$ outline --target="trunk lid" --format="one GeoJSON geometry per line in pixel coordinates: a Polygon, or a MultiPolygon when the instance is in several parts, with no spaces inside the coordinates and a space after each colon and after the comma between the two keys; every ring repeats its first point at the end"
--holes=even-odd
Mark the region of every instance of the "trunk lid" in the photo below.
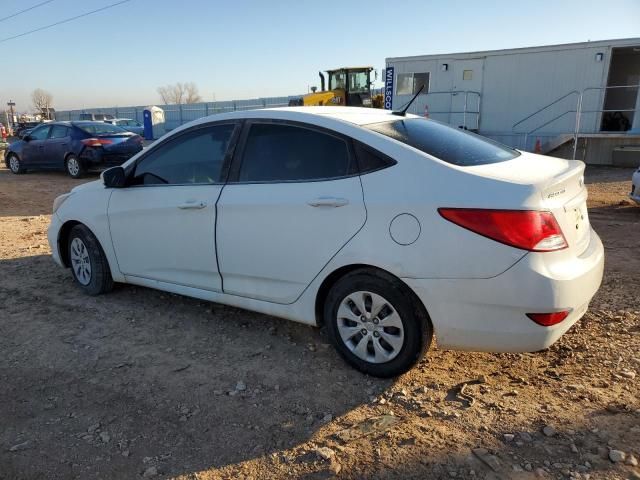
{"type": "Polygon", "coordinates": [[[574,160],[567,160],[523,152],[518,158],[504,162],[463,168],[465,170],[484,177],[491,178],[534,188],[539,194],[539,210],[547,210],[552,212],[561,228],[567,242],[569,250],[577,255],[583,253],[589,244],[591,231],[586,204],[587,196],[587,190],[584,184],[584,172],[585,166],[583,162],[574,160]]]}

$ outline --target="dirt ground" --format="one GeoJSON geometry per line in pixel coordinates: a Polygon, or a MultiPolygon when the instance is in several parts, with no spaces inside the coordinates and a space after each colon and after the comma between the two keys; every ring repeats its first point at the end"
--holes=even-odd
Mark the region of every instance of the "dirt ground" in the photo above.
{"type": "Polygon", "coordinates": [[[585,317],[548,351],[531,354],[489,354],[432,350],[416,368],[396,380],[378,380],[361,375],[340,360],[322,331],[275,318],[138,287],[120,285],[109,295],[88,298],[73,286],[70,273],[52,263],[46,235],[53,198],[80,183],[60,173],[12,174],[2,165],[0,179],[0,479],[124,478],[235,479],[321,478],[404,479],[499,479],[568,478],[615,479],[640,478],[640,299],[640,208],[627,201],[632,169],[593,168],[587,171],[591,222],[604,240],[607,258],[604,283],[585,317]]]}

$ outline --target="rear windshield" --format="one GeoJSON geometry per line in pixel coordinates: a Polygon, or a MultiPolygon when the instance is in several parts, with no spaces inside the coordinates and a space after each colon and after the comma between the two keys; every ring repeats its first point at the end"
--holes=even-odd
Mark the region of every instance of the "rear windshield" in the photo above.
{"type": "Polygon", "coordinates": [[[92,135],[118,134],[129,133],[122,128],[115,125],[110,124],[102,122],[93,123],[79,124],[77,125],[80,129],[92,135]]]}
{"type": "Polygon", "coordinates": [[[459,129],[454,128],[436,121],[418,118],[406,118],[387,122],[364,125],[369,129],[404,143],[448,163],[463,166],[469,166],[503,162],[519,156],[519,152],[501,144],[475,134],[459,129]]]}

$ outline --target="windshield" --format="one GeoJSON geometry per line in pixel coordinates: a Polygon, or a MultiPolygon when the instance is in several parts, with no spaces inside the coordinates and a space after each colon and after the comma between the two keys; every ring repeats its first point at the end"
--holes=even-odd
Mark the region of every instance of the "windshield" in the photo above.
{"type": "Polygon", "coordinates": [[[93,123],[79,124],[77,125],[80,129],[90,134],[94,135],[117,134],[124,134],[128,132],[122,128],[115,125],[110,124],[102,122],[93,123]]]}
{"type": "Polygon", "coordinates": [[[349,79],[349,93],[369,93],[369,75],[365,70],[360,72],[350,72],[348,77],[349,79]]]}
{"type": "Polygon", "coordinates": [[[348,80],[348,89],[349,93],[369,93],[369,75],[367,71],[356,71],[358,72],[350,71],[348,74],[343,71],[329,72],[329,90],[340,89],[346,89],[348,80]]]}
{"type": "Polygon", "coordinates": [[[463,166],[481,165],[506,161],[519,156],[519,152],[499,143],[481,136],[434,121],[420,118],[406,118],[387,122],[364,125],[369,129],[406,144],[448,163],[463,166]]]}

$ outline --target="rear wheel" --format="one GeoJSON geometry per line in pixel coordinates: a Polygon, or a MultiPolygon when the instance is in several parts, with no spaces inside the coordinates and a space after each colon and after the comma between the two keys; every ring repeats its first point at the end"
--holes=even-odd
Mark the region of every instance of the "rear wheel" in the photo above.
{"type": "Polygon", "coordinates": [[[413,293],[396,278],[383,272],[372,270],[358,270],[343,277],[332,287],[327,297],[324,310],[324,318],[330,338],[335,347],[346,361],[362,372],[379,377],[392,377],[403,373],[413,366],[424,354],[430,344],[432,336],[432,328],[428,316],[413,293]]]}
{"type": "Polygon", "coordinates": [[[69,175],[73,178],[80,178],[87,172],[81,161],[76,156],[72,154],[67,157],[65,163],[66,170],[69,175]]]}
{"type": "Polygon", "coordinates": [[[85,225],[76,225],[70,232],[68,243],[68,256],[74,280],[83,291],[90,295],[96,295],[110,291],[113,287],[113,281],[107,259],[97,239],[85,225]]]}
{"type": "Polygon", "coordinates": [[[14,154],[10,154],[7,160],[9,169],[10,169],[12,173],[17,174],[21,174],[25,172],[25,169],[24,169],[20,160],[18,156],[14,154]]]}

